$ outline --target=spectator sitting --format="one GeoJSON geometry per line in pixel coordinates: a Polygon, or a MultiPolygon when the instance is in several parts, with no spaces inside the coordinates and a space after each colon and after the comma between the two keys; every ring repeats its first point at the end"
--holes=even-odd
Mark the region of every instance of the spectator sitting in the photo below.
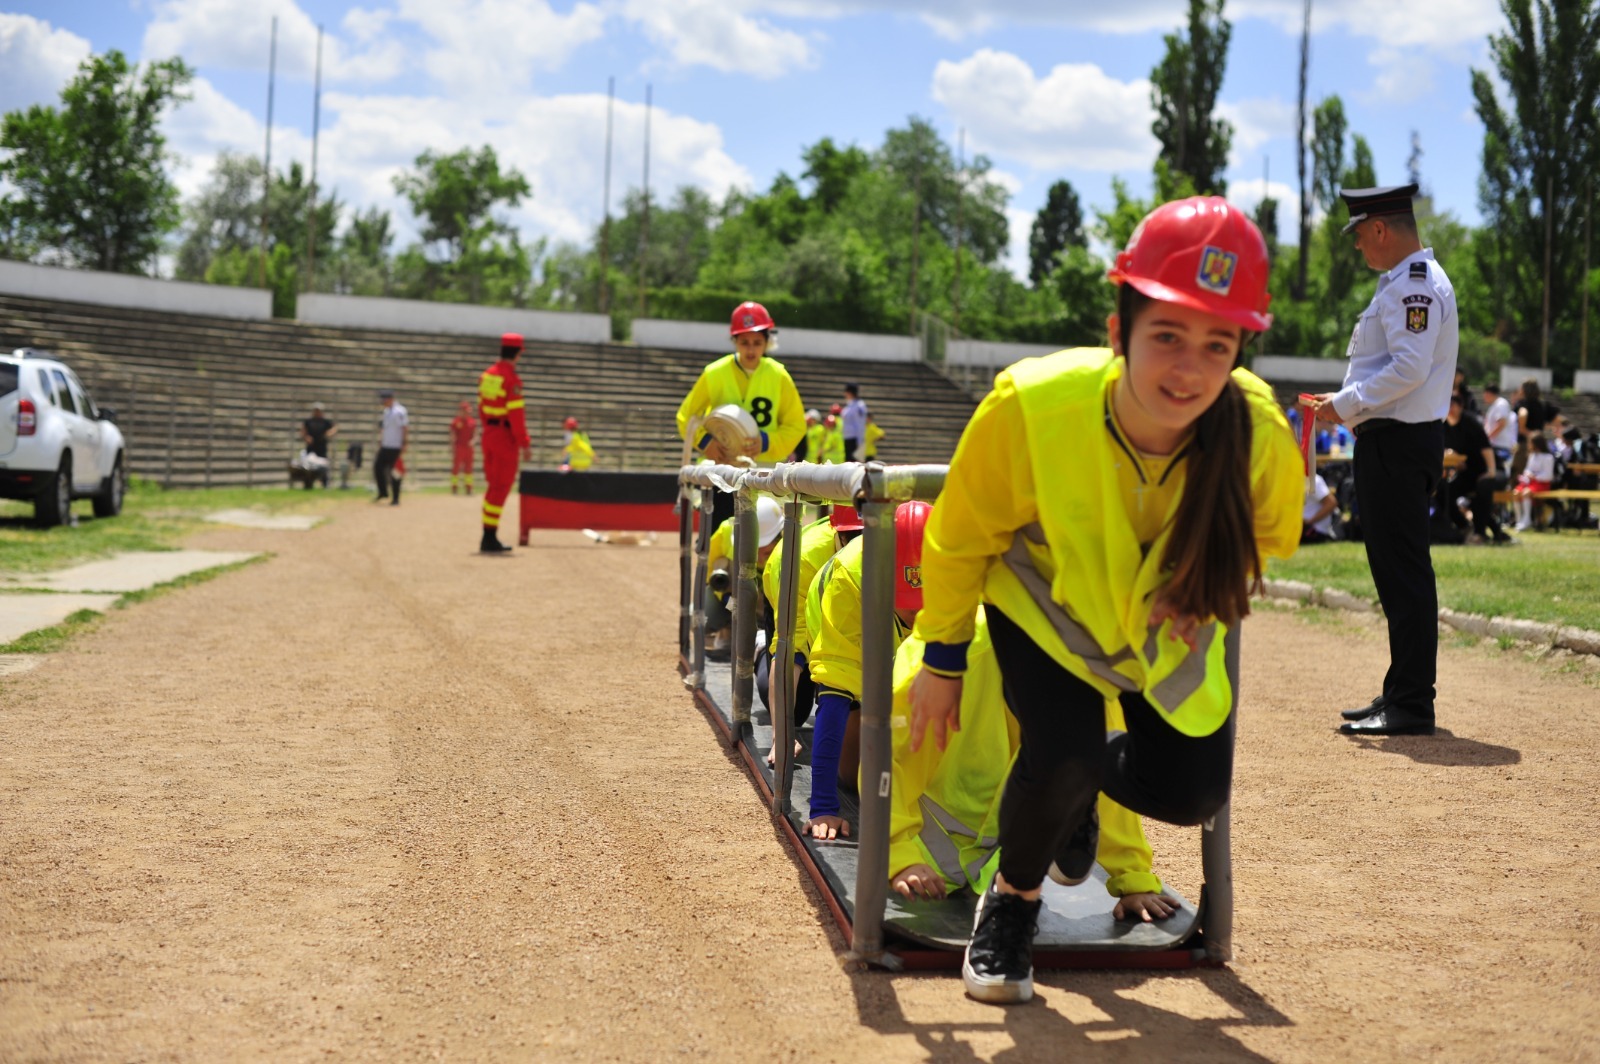
{"type": "Polygon", "coordinates": [[[1496,456],[1498,467],[1502,473],[1508,473],[1512,453],[1517,449],[1518,420],[1510,402],[1502,395],[1499,385],[1491,382],[1483,386],[1485,409],[1482,425],[1496,456]]]}
{"type": "Polygon", "coordinates": [[[1477,415],[1477,407],[1476,400],[1466,382],[1467,374],[1465,370],[1458,368],[1454,371],[1452,394],[1460,398],[1462,405],[1463,412],[1475,416],[1477,415]]]}
{"type": "Polygon", "coordinates": [[[1536,379],[1530,378],[1523,382],[1514,405],[1517,411],[1519,432],[1530,436],[1536,432],[1541,432],[1552,413],[1557,413],[1543,401],[1540,387],[1536,379]]]}
{"type": "Polygon", "coordinates": [[[1300,541],[1301,545],[1331,542],[1337,538],[1333,519],[1338,507],[1338,500],[1321,475],[1316,473],[1312,487],[1308,492],[1303,512],[1303,521],[1300,541]]]}
{"type": "Polygon", "coordinates": [[[1543,434],[1535,431],[1528,438],[1529,453],[1526,469],[1518,478],[1516,486],[1513,490],[1518,518],[1516,530],[1525,531],[1533,527],[1533,496],[1547,492],[1550,488],[1555,475],[1555,459],[1543,434]]]}
{"type": "Polygon", "coordinates": [[[1436,505],[1446,513],[1455,526],[1464,527],[1467,518],[1462,508],[1470,508],[1472,535],[1468,542],[1483,543],[1490,534],[1496,545],[1512,543],[1499,524],[1493,497],[1496,491],[1504,490],[1507,481],[1483,427],[1476,417],[1464,411],[1458,396],[1452,395],[1444,431],[1445,453],[1462,455],[1464,464],[1458,469],[1447,470],[1438,492],[1436,505]]]}

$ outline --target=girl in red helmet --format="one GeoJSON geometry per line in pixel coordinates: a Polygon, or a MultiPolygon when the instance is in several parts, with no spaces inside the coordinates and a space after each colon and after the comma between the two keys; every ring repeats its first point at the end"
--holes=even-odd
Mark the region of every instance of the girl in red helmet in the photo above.
{"type": "Polygon", "coordinates": [[[1295,442],[1267,384],[1237,366],[1246,341],[1269,326],[1266,246],[1253,222],[1220,198],[1193,198],[1160,206],[1140,224],[1109,274],[1119,290],[1116,311],[1107,321],[1110,349],[1076,349],[1021,362],[1001,373],[964,432],[927,530],[923,561],[925,604],[916,632],[925,641],[924,668],[911,688],[913,750],[929,733],[941,749],[958,720],[966,652],[980,601],[1022,741],[1000,805],[1000,872],[980,900],[962,974],[969,994],[987,1002],[1023,1001],[1032,997],[1031,950],[1042,879],[1093,860],[1098,832],[1094,811],[1097,792],[1137,813],[1178,824],[1200,824],[1225,804],[1231,784],[1234,693],[1226,659],[1225,639],[1245,614],[1265,556],[1287,557],[1298,544],[1304,477],[1295,442]],[[1107,739],[1106,700],[1118,700],[1128,730],[1107,739]]]}
{"type": "Polygon", "coordinates": [[[567,417],[564,422],[564,441],[560,467],[564,471],[585,471],[593,465],[595,454],[587,433],[580,429],[578,420],[574,417],[567,417]]]}

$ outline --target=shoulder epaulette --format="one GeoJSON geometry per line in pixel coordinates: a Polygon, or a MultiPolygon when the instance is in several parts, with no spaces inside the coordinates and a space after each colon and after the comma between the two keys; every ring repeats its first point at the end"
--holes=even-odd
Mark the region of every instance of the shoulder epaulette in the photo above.
{"type": "Polygon", "coordinates": [[[1425,279],[1428,274],[1427,262],[1418,260],[1410,264],[1410,277],[1414,279],[1425,279]]]}

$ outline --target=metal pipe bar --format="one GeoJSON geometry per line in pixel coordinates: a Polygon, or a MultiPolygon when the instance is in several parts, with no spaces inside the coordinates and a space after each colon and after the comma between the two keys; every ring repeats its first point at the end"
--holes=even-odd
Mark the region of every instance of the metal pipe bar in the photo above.
{"type": "MultiPolygon", "coordinates": [[[[1222,807],[1203,827],[1201,843],[1203,880],[1201,924],[1208,960],[1222,963],[1232,960],[1232,936],[1234,917],[1234,896],[1231,857],[1231,802],[1222,807]]],[[[1240,659],[1240,633],[1237,624],[1225,636],[1225,667],[1232,692],[1233,734],[1236,744],[1238,731],[1240,659]]]]}
{"type": "Polygon", "coordinates": [[[699,509],[699,533],[696,544],[696,561],[693,579],[691,627],[692,637],[690,673],[685,682],[693,690],[704,689],[706,660],[705,655],[706,633],[705,598],[707,591],[709,556],[710,526],[712,518],[712,495],[710,490],[702,490],[699,509]]]}
{"type": "Polygon", "coordinates": [[[797,496],[785,502],[779,580],[779,602],[774,604],[776,640],[782,656],[773,655],[770,663],[771,701],[773,724],[774,779],[772,809],[775,815],[786,818],[791,808],[794,733],[793,707],[797,694],[794,635],[798,603],[802,516],[804,504],[797,496]]]}
{"type": "Polygon", "coordinates": [[[679,518],[679,537],[680,613],[678,639],[679,654],[687,657],[690,652],[692,639],[691,622],[693,610],[693,542],[694,510],[690,492],[686,486],[680,486],[676,508],[679,518]]]}
{"type": "Polygon", "coordinates": [[[860,735],[860,823],[858,829],[858,866],[851,950],[856,959],[883,964],[883,920],[888,886],[889,804],[892,770],[892,748],[890,725],[892,694],[895,548],[894,503],[868,499],[860,508],[864,529],[862,583],[862,676],[860,735]]]}
{"type": "Polygon", "coordinates": [[[850,463],[830,465],[807,463],[786,463],[764,468],[744,468],[727,465],[705,463],[680,469],[680,482],[712,490],[736,491],[746,489],[781,496],[797,495],[831,502],[854,503],[864,495],[875,499],[902,502],[914,499],[934,501],[942,489],[948,467],[943,465],[886,466],[876,463],[850,463]]]}
{"type": "Polygon", "coordinates": [[[735,743],[743,732],[749,730],[752,713],[755,641],[758,618],[756,604],[758,574],[756,561],[759,538],[759,527],[753,494],[747,490],[735,493],[734,558],[732,676],[732,715],[735,743]]]}

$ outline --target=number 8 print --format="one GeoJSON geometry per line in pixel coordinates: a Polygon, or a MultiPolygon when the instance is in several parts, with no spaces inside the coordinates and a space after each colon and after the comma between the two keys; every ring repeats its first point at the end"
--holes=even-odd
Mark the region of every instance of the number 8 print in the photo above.
{"type": "Polygon", "coordinates": [[[751,400],[750,411],[758,427],[764,429],[771,425],[773,400],[763,397],[758,397],[751,400]]]}

